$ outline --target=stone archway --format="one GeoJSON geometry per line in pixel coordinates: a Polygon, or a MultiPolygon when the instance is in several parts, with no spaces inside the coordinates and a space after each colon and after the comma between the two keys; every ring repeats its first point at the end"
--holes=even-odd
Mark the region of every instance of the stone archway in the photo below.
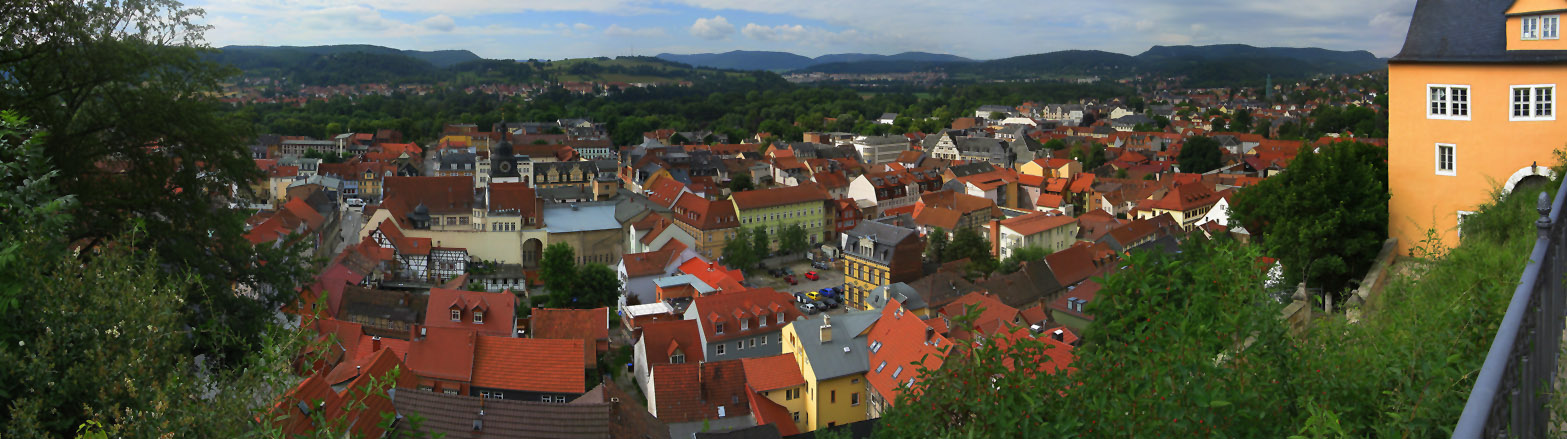
{"type": "Polygon", "coordinates": [[[1503,187],[1504,194],[1509,194],[1522,183],[1526,187],[1538,183],[1544,183],[1555,177],[1554,171],[1548,167],[1535,164],[1531,164],[1520,169],[1511,175],[1503,187]]]}
{"type": "Polygon", "coordinates": [[[524,269],[534,269],[538,267],[539,260],[542,256],[543,246],[542,242],[536,238],[528,238],[523,242],[521,251],[522,259],[522,265],[524,269]]]}

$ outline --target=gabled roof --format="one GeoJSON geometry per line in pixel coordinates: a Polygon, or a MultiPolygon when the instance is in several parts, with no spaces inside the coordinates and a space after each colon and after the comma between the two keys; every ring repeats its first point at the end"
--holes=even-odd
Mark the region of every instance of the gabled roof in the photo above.
{"type": "Polygon", "coordinates": [[[1060,227],[1071,225],[1077,221],[1074,217],[1057,215],[1057,216],[1048,215],[1042,212],[1034,212],[1020,216],[1011,218],[1000,221],[1001,226],[1023,235],[1028,236],[1040,233],[1060,227]]]}
{"type": "Polygon", "coordinates": [[[678,255],[687,248],[677,241],[671,240],[669,244],[658,250],[641,253],[625,254],[622,259],[628,277],[633,278],[648,276],[662,276],[670,273],[667,270],[675,260],[678,255]]]}
{"type": "Polygon", "coordinates": [[[831,199],[821,186],[813,183],[806,183],[796,186],[784,186],[765,189],[737,192],[732,195],[734,205],[740,210],[746,210],[815,202],[820,203],[831,199]]]}
{"type": "MultiPolygon", "coordinates": [[[[494,399],[421,391],[404,387],[397,392],[395,403],[398,412],[405,415],[416,413],[424,417],[424,422],[418,425],[418,432],[428,434],[443,434],[447,438],[526,438],[593,439],[612,438],[617,419],[613,415],[613,403],[558,404],[510,399],[494,399]],[[474,431],[474,421],[481,421],[482,430],[474,431]]],[[[411,422],[397,422],[397,429],[403,433],[414,433],[414,427],[411,422]]],[[[663,435],[659,437],[656,425],[648,434],[655,438],[668,438],[667,426],[662,429],[663,435]]],[[[622,398],[620,404],[627,404],[628,398],[622,398]]]]}
{"type": "Polygon", "coordinates": [[[1031,306],[1061,290],[1062,286],[1045,262],[1032,260],[1021,262],[1020,270],[1009,274],[992,276],[981,282],[979,286],[990,293],[990,295],[1008,306],[1016,308],[1031,306]]]}
{"type": "Polygon", "coordinates": [[[433,214],[455,214],[470,213],[475,205],[473,182],[472,177],[455,176],[449,177],[400,177],[393,176],[383,178],[383,204],[397,204],[404,209],[403,212],[412,212],[417,206],[422,204],[433,214]]]}
{"type": "Polygon", "coordinates": [[[597,341],[608,341],[608,308],[602,307],[594,309],[556,309],[544,308],[534,309],[529,320],[533,339],[582,340],[587,348],[583,355],[585,367],[591,367],[597,363],[597,341]]]}
{"type": "Polygon", "coordinates": [[[1080,312],[1072,309],[1067,305],[1071,299],[1079,300],[1085,303],[1090,302],[1095,298],[1098,292],[1102,289],[1102,285],[1094,281],[1086,281],[1069,291],[1061,293],[1055,300],[1050,301],[1049,308],[1053,310],[1084,318],[1090,321],[1094,320],[1094,316],[1085,312],[1080,312]]]}
{"type": "Polygon", "coordinates": [[[696,314],[706,341],[710,343],[777,331],[782,327],[777,324],[776,314],[783,313],[786,324],[802,314],[794,305],[794,299],[792,295],[769,289],[753,289],[739,292],[701,296],[695,298],[690,306],[697,310],[696,314]],[[715,327],[716,323],[724,323],[724,334],[718,334],[715,327]],[[746,329],[741,330],[740,318],[751,320],[746,329]],[[757,317],[765,317],[767,325],[755,324],[757,317]]]}
{"type": "Polygon", "coordinates": [[[525,183],[490,183],[488,187],[489,193],[488,208],[489,212],[516,211],[518,215],[525,218],[537,216],[542,207],[542,201],[537,195],[536,191],[525,183]]]}
{"type": "Polygon", "coordinates": [[[903,310],[901,303],[894,300],[880,311],[881,315],[865,339],[868,350],[866,380],[889,404],[897,402],[898,396],[919,376],[919,367],[914,363],[923,361],[925,367],[931,370],[939,370],[945,359],[942,348],[951,345],[951,341],[932,328],[914,314],[903,310]]]}
{"type": "Polygon", "coordinates": [[[474,349],[471,385],[475,387],[547,393],[585,393],[585,377],[580,359],[584,356],[583,351],[593,349],[585,345],[582,339],[538,339],[480,336],[474,349]]]}
{"type": "Polygon", "coordinates": [[[1074,245],[1065,249],[1046,256],[1046,262],[1058,281],[1065,286],[1073,285],[1083,281],[1090,277],[1104,272],[1114,266],[1110,261],[1098,259],[1094,246],[1082,245],[1074,245]]]}
{"type": "Polygon", "coordinates": [[[1155,209],[1182,211],[1194,209],[1216,203],[1220,198],[1208,185],[1200,183],[1194,184],[1180,184],[1171,189],[1165,196],[1150,206],[1155,209]]]}
{"type": "Polygon", "coordinates": [[[475,330],[484,335],[510,337],[514,335],[515,322],[514,320],[517,297],[509,291],[497,293],[456,290],[436,287],[430,290],[428,303],[425,313],[425,326],[433,328],[458,328],[475,330]],[[472,314],[474,310],[484,311],[483,323],[473,323],[472,314]],[[461,310],[461,321],[451,321],[450,312],[453,307],[461,310]]]}
{"type": "MultiPolygon", "coordinates": [[[[756,389],[752,388],[747,393],[747,397],[757,424],[753,429],[760,427],[760,431],[753,437],[762,438],[777,438],[787,435],[791,436],[799,433],[790,411],[786,408],[768,398],[761,395],[756,389]],[[768,432],[764,429],[773,429],[768,432]]],[[[742,433],[730,432],[723,437],[733,437],[737,434],[746,434],[750,432],[742,433]]],[[[704,437],[702,433],[697,433],[696,437],[704,437]]]]}
{"type": "Polygon", "coordinates": [[[1017,325],[1021,322],[1021,315],[1017,309],[1003,304],[996,296],[987,293],[975,292],[963,296],[942,308],[940,312],[950,318],[963,315],[973,309],[980,309],[980,314],[972,323],[970,328],[949,328],[951,335],[958,338],[968,338],[970,332],[977,331],[988,334],[993,334],[1000,330],[1017,325]]]}
{"type": "Polygon", "coordinates": [[[406,361],[408,366],[420,377],[469,382],[473,371],[474,355],[477,335],[473,330],[435,327],[422,328],[425,333],[423,337],[410,341],[406,361]]]}
{"type": "Polygon", "coordinates": [[[792,354],[785,353],[767,357],[742,359],[746,376],[746,382],[753,392],[769,391],[804,385],[806,382],[792,354]]]}
{"type": "Polygon", "coordinates": [[[642,331],[641,340],[648,354],[647,362],[651,364],[667,364],[670,356],[679,353],[686,356],[687,363],[698,363],[704,361],[704,349],[701,345],[698,322],[695,320],[650,321],[641,327],[642,331]]]}
{"type": "Polygon", "coordinates": [[[724,418],[750,415],[750,405],[746,395],[744,366],[740,360],[701,363],[663,364],[653,366],[651,377],[655,394],[656,410],[659,419],[666,423],[692,422],[707,419],[719,419],[718,410],[721,405],[724,409],[724,418]]]}
{"type": "Polygon", "coordinates": [[[712,201],[696,196],[681,196],[672,207],[674,219],[698,229],[707,231],[734,228],[740,227],[734,205],[730,200],[712,201]]]}
{"type": "Polygon", "coordinates": [[[810,364],[816,380],[820,381],[868,371],[868,344],[865,340],[868,335],[868,330],[882,316],[880,311],[857,311],[833,316],[821,314],[792,322],[799,349],[804,353],[806,363],[810,364]],[[822,341],[822,326],[830,324],[830,340],[822,341]]]}
{"type": "Polygon", "coordinates": [[[1402,50],[1390,62],[1524,63],[1554,63],[1567,62],[1567,50],[1507,50],[1507,27],[1506,14],[1515,0],[1422,0],[1416,4],[1402,50]],[[1454,38],[1455,33],[1461,33],[1464,38],[1454,38]]]}

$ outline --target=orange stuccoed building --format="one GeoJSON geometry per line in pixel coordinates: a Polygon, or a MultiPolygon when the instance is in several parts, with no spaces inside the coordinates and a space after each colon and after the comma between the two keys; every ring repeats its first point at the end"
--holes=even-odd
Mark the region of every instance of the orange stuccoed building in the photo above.
{"type": "Polygon", "coordinates": [[[1561,17],[1567,16],[1567,0],[1420,0],[1416,7],[1402,51],[1389,62],[1390,89],[1389,176],[1390,203],[1389,234],[1399,239],[1399,251],[1404,254],[1421,243],[1432,229],[1447,248],[1459,244],[1461,219],[1490,199],[1494,191],[1510,192],[1521,185],[1541,184],[1554,175],[1549,167],[1555,165],[1554,150],[1567,148],[1567,119],[1558,119],[1558,85],[1567,85],[1567,40],[1561,39],[1561,17]]]}

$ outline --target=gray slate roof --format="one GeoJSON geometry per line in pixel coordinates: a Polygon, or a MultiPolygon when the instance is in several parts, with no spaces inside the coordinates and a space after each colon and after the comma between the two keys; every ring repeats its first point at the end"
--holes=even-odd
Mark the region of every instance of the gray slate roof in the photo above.
{"type": "Polygon", "coordinates": [[[621,229],[621,224],[617,222],[614,216],[616,205],[608,203],[577,203],[573,205],[547,205],[544,210],[544,222],[548,229],[549,233],[567,233],[587,231],[621,229]]]}
{"type": "Polygon", "coordinates": [[[859,311],[850,313],[832,316],[828,321],[831,325],[831,341],[823,343],[820,338],[823,320],[827,314],[820,314],[792,322],[798,334],[800,346],[812,366],[818,380],[824,380],[868,371],[868,346],[866,342],[866,330],[878,320],[881,314],[879,311],[859,311]]]}
{"type": "Polygon", "coordinates": [[[923,297],[917,290],[905,283],[900,282],[881,286],[873,290],[867,301],[872,309],[884,309],[891,300],[897,300],[906,309],[922,309],[928,307],[923,297]]]}
{"type": "Polygon", "coordinates": [[[1524,63],[1556,63],[1567,62],[1567,51],[1506,51],[1507,29],[1505,12],[1512,6],[1514,0],[1421,0],[1416,5],[1403,48],[1391,61],[1396,62],[1524,63]]]}
{"type": "Polygon", "coordinates": [[[868,258],[882,265],[889,265],[897,244],[908,238],[915,233],[914,229],[895,226],[873,221],[863,221],[854,228],[843,234],[843,248],[845,252],[868,258]],[[874,244],[873,248],[866,249],[860,246],[860,237],[870,237],[874,244]]]}

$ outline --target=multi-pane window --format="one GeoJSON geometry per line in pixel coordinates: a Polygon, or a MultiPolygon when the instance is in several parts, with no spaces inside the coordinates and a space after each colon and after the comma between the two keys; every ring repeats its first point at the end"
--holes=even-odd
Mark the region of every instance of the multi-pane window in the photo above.
{"type": "Polygon", "coordinates": [[[1521,29],[1520,36],[1522,40],[1556,39],[1559,38],[1559,16],[1535,16],[1533,17],[1524,17],[1521,21],[1521,29]]]}
{"type": "Polygon", "coordinates": [[[1436,166],[1436,174],[1441,175],[1456,175],[1456,146],[1452,144],[1436,144],[1435,154],[1436,166]]]}
{"type": "Polygon", "coordinates": [[[1454,85],[1430,85],[1428,89],[1428,118],[1469,120],[1469,87],[1454,85]]]}
{"type": "Polygon", "coordinates": [[[1554,85],[1525,85],[1525,86],[1512,86],[1511,111],[1511,120],[1554,120],[1554,85]]]}
{"type": "Polygon", "coordinates": [[[483,311],[473,311],[473,323],[478,324],[483,324],[484,313],[483,311]]]}
{"type": "Polygon", "coordinates": [[[451,309],[450,312],[450,319],[453,321],[461,321],[461,310],[457,309],[451,309]]]}

